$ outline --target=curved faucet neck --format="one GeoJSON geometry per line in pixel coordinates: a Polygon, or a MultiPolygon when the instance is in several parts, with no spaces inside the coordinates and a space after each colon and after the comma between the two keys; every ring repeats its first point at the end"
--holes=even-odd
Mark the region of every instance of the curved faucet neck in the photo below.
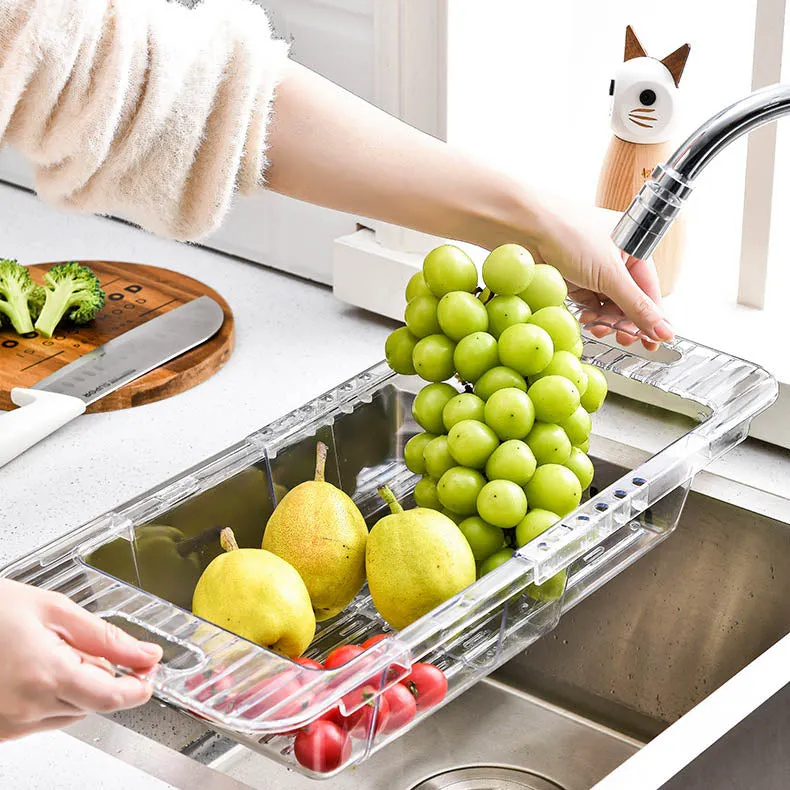
{"type": "Polygon", "coordinates": [[[790,84],[775,84],[754,92],[721,111],[699,127],[664,164],[657,166],[614,229],[612,237],[616,245],[628,254],[638,258],[646,258],[654,251],[674,220],[693,189],[693,181],[714,157],[732,142],[745,134],[790,112],[790,84]]]}

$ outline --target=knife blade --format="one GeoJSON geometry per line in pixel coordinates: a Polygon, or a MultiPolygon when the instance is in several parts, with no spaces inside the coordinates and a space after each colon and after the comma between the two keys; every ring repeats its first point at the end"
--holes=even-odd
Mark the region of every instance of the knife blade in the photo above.
{"type": "Polygon", "coordinates": [[[135,379],[206,341],[218,331],[224,320],[222,308],[209,296],[202,296],[150,320],[112,339],[35,384],[32,389],[59,393],[80,398],[86,406],[135,379]]]}
{"type": "Polygon", "coordinates": [[[10,398],[19,408],[0,415],[0,467],[5,464],[83,412],[88,405],[211,338],[222,326],[224,315],[221,306],[208,296],[202,296],[152,319],[122,334],[67,365],[29,388],[13,388],[10,398]]]}

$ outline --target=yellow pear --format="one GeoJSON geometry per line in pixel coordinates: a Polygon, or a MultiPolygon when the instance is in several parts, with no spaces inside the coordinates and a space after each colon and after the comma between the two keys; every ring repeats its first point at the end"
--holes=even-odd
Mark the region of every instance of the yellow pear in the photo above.
{"type": "Polygon", "coordinates": [[[384,487],[378,491],[389,505],[391,513],[378,521],[371,531],[367,543],[366,563],[368,583],[375,607],[383,618],[395,629],[401,630],[476,581],[476,565],[472,551],[462,532],[450,518],[434,510],[419,507],[405,511],[388,488],[384,487]]]}
{"type": "Polygon", "coordinates": [[[317,446],[317,455],[315,479],[301,483],[289,491],[279,503],[267,524],[261,546],[290,563],[300,574],[308,590],[317,622],[326,620],[341,612],[354,598],[363,586],[365,579],[365,552],[368,530],[362,515],[349,495],[324,480],[327,446],[320,442],[317,446]]]}
{"type": "Polygon", "coordinates": [[[226,552],[213,559],[201,576],[194,591],[192,609],[194,614],[255,643],[291,658],[302,655],[314,637],[316,624],[308,592],[298,572],[284,560],[270,552],[259,549],[239,549],[231,529],[223,529],[220,540],[226,552]]]}

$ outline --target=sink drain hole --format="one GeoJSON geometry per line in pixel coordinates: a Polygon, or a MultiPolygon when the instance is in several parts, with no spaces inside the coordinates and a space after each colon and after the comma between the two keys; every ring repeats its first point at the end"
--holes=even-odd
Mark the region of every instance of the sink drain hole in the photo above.
{"type": "Polygon", "coordinates": [[[526,769],[501,766],[484,766],[476,765],[453,768],[434,775],[413,786],[409,790],[566,790],[558,784],[526,769]]]}

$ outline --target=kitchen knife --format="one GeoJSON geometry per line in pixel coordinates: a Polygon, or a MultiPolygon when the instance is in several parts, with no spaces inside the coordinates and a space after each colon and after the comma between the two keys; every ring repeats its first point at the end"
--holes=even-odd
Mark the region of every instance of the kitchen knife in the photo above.
{"type": "Polygon", "coordinates": [[[19,408],[0,414],[0,467],[5,464],[85,411],[87,406],[102,397],[211,338],[221,328],[224,318],[222,308],[209,296],[202,296],[129,330],[60,369],[30,388],[15,387],[11,391],[11,399],[19,408]]]}

